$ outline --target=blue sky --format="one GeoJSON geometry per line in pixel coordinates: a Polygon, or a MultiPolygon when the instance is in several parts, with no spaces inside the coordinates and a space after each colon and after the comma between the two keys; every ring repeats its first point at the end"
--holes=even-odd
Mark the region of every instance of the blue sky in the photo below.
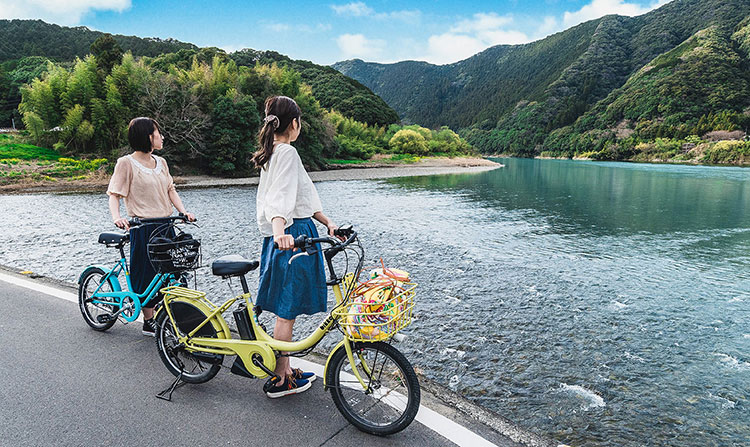
{"type": "Polygon", "coordinates": [[[0,0],[0,18],[34,18],[69,26],[83,25],[100,31],[144,37],[174,38],[201,46],[215,46],[230,51],[246,48],[277,51],[296,59],[306,59],[322,65],[353,58],[386,63],[404,60],[422,60],[438,64],[452,63],[466,58],[493,45],[526,43],[607,14],[640,15],[668,2],[668,0],[587,0],[421,1],[400,0],[396,1],[257,1],[133,0],[0,0]]]}

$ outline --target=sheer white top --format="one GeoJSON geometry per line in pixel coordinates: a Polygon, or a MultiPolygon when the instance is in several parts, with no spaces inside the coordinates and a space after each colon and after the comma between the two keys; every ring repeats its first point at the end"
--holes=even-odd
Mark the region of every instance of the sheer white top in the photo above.
{"type": "Polygon", "coordinates": [[[259,230],[263,236],[273,236],[272,218],[281,217],[286,221],[285,228],[291,227],[294,218],[309,218],[315,213],[322,210],[321,202],[312,181],[307,173],[295,148],[288,144],[280,143],[275,147],[272,155],[260,173],[260,180],[257,193],[256,207],[259,230]]]}

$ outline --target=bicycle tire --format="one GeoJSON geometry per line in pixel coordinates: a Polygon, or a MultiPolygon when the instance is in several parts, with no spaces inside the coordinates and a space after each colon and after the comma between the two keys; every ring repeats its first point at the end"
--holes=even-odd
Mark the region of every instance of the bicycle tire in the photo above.
{"type": "Polygon", "coordinates": [[[351,366],[344,348],[338,349],[331,357],[326,379],[327,386],[330,390],[335,404],[344,417],[353,425],[364,432],[380,436],[392,435],[408,427],[415,417],[419,408],[421,393],[416,373],[406,357],[393,346],[382,342],[366,343],[354,343],[352,348],[358,370],[370,387],[371,391],[366,391],[352,373],[346,371],[347,367],[351,372],[351,366]],[[362,366],[364,360],[373,372],[370,381],[362,366]],[[386,420],[374,420],[379,416],[386,420]]]}
{"type": "MultiPolygon", "coordinates": [[[[99,285],[106,274],[105,270],[94,267],[88,269],[79,284],[79,292],[78,296],[79,308],[86,323],[93,329],[97,331],[105,331],[111,328],[115,324],[116,319],[101,324],[97,319],[97,316],[105,314],[113,315],[116,311],[112,306],[92,303],[87,301],[99,285]],[[108,310],[101,306],[107,306],[112,308],[108,310]],[[90,283],[96,279],[96,284],[90,283]],[[93,288],[88,287],[92,284],[93,288]],[[96,313],[92,312],[99,311],[96,313]]],[[[105,292],[112,292],[114,291],[109,281],[98,290],[105,292]]]]}
{"type": "MultiPolygon", "coordinates": [[[[174,332],[174,328],[165,310],[157,316],[155,338],[160,358],[169,371],[176,377],[180,377],[185,382],[195,384],[203,383],[209,381],[219,372],[224,355],[216,355],[216,364],[204,361],[184,350],[175,351],[174,348],[177,343],[177,338],[174,332]],[[186,367],[188,361],[192,367],[186,367]]],[[[170,310],[175,314],[179,313],[181,317],[177,322],[177,326],[182,333],[188,333],[204,320],[205,316],[198,308],[187,303],[179,302],[170,304],[170,310]]],[[[202,337],[217,337],[217,333],[211,324],[207,324],[197,333],[202,337]]]]}

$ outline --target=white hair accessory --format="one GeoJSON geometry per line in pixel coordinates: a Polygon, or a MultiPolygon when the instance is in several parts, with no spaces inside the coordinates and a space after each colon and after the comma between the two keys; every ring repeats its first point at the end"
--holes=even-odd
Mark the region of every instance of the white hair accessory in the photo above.
{"type": "Polygon", "coordinates": [[[279,119],[276,115],[270,114],[264,118],[264,123],[268,124],[270,123],[274,130],[278,128],[280,125],[280,121],[279,119]]]}

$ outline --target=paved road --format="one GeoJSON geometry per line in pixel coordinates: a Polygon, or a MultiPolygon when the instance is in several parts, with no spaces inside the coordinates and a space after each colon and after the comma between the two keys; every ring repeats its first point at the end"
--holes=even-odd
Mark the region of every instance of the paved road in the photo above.
{"type": "MultiPolygon", "coordinates": [[[[187,385],[175,391],[172,403],[156,399],[155,395],[174,380],[158,358],[153,338],[140,335],[140,324],[125,326],[119,323],[106,333],[94,332],[83,321],[76,304],[0,280],[0,446],[130,446],[183,445],[195,446],[238,445],[327,446],[450,446],[456,444],[416,421],[403,432],[384,438],[367,435],[350,426],[340,414],[319,379],[307,393],[271,401],[262,394],[262,381],[238,377],[223,369],[211,382],[200,385],[187,385]]],[[[497,446],[520,446],[487,427],[463,416],[463,424],[497,446]]]]}

